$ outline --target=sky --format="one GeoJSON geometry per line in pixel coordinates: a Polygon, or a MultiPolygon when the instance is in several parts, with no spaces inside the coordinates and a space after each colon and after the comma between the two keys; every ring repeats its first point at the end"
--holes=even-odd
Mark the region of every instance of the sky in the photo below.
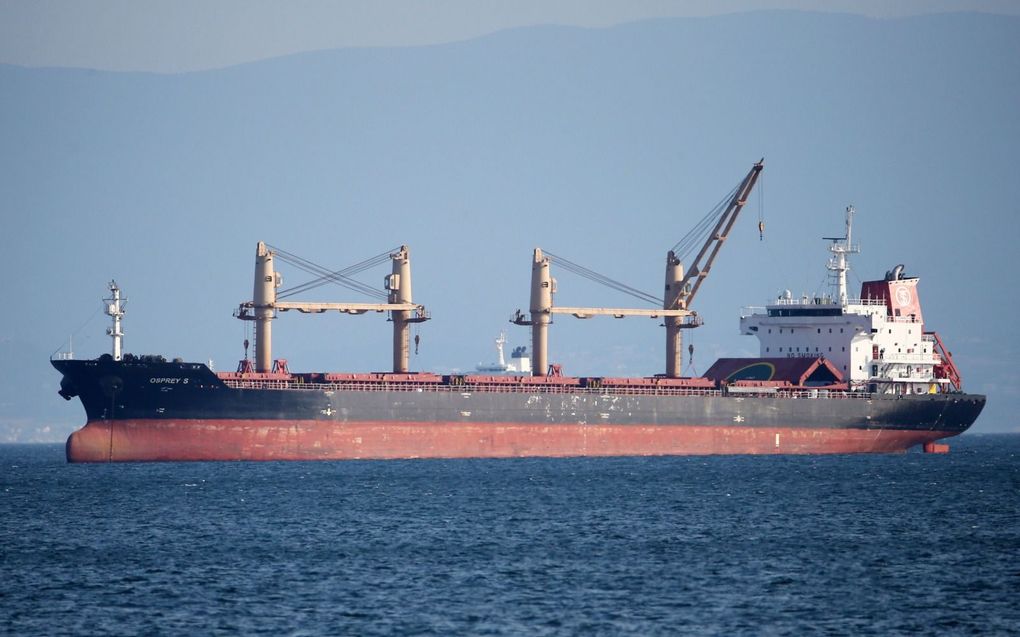
{"type": "Polygon", "coordinates": [[[498,0],[451,0],[435,2],[410,2],[387,0],[268,2],[264,0],[158,0],[143,2],[132,0],[3,0],[0,4],[0,63],[37,67],[68,67],[123,71],[174,73],[217,68],[302,52],[348,47],[420,46],[468,39],[510,28],[544,25],[555,25],[597,28],[652,18],[709,16],[756,10],[795,10],[820,11],[886,18],[959,11],[1020,15],[1020,3],[1015,0],[718,0],[633,0],[626,2],[599,0],[526,0],[508,3],[498,0]]]}
{"type": "MultiPolygon", "coordinates": [[[[261,240],[339,269],[403,242],[411,245],[416,296],[431,312],[413,370],[463,371],[494,358],[493,337],[506,329],[510,347],[528,343],[527,331],[506,322],[515,308],[526,308],[531,249],[538,246],[647,291],[660,288],[664,253],[764,155],[767,164],[760,186],[767,231],[760,242],[752,204],[726,245],[697,301],[706,325],[685,336],[697,347],[695,374],[721,356],[757,356],[757,343],[737,330],[740,307],[764,304],[784,289],[807,294],[825,292],[825,237],[840,231],[844,206],[857,206],[855,235],[864,247],[851,272],[852,287],[901,263],[920,278],[925,317],[953,351],[968,390],[991,396],[976,432],[1020,431],[1019,341],[1011,318],[1020,314],[1020,292],[998,281],[1016,267],[1010,221],[1020,216],[1018,200],[1004,195],[1020,136],[1020,12],[1015,2],[827,3],[736,2],[710,3],[501,3],[302,3],[298,11],[260,3],[0,3],[0,254],[4,255],[3,295],[21,305],[0,315],[0,358],[14,371],[0,387],[0,440],[61,440],[82,421],[80,405],[55,398],[58,380],[46,359],[73,335],[75,354],[88,359],[110,349],[98,300],[115,277],[129,296],[126,351],[180,356],[230,370],[241,356],[246,327],[230,314],[250,294],[254,245],[261,240]]],[[[379,317],[298,316],[290,312],[274,325],[274,352],[296,371],[377,371],[389,365],[389,325],[379,317]]],[[[565,317],[552,328],[550,358],[577,375],[646,375],[661,372],[663,336],[657,322],[635,319],[578,321],[565,317]]],[[[559,273],[559,306],[623,306],[630,301],[559,273]]],[[[301,301],[364,301],[323,289],[301,301]]],[[[302,281],[302,273],[281,267],[287,287],[302,281]]],[[[361,280],[379,286],[384,272],[372,271],[361,280]]]]}

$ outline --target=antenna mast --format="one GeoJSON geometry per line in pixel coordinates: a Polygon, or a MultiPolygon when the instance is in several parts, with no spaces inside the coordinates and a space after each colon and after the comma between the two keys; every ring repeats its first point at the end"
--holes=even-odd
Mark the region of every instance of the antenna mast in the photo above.
{"type": "Polygon", "coordinates": [[[111,280],[108,286],[111,293],[110,298],[104,299],[105,307],[105,313],[112,318],[112,326],[107,329],[107,333],[112,339],[112,356],[115,361],[122,361],[122,341],[124,334],[122,328],[121,321],[125,314],[125,312],[122,302],[126,303],[127,299],[122,299],[120,295],[121,291],[115,280],[111,280]]]}
{"type": "Polygon", "coordinates": [[[826,267],[832,274],[833,281],[839,303],[845,307],[848,301],[846,273],[850,270],[847,255],[860,253],[860,246],[852,244],[852,225],[855,208],[851,205],[846,208],[846,227],[844,237],[824,237],[831,242],[829,249],[833,254],[826,267]]]}

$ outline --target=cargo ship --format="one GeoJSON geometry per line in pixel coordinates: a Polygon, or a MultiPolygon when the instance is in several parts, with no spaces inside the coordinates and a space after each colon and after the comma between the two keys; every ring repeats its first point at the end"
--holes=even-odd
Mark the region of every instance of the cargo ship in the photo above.
{"type": "Polygon", "coordinates": [[[409,371],[410,325],[431,318],[423,306],[413,302],[409,250],[404,246],[344,270],[332,271],[261,242],[257,245],[253,298],[239,305],[236,317],[254,323],[254,356],[245,355],[234,372],[214,372],[207,364],[123,353],[123,298],[115,282],[105,309],[111,320],[112,352],[91,360],[53,359],[52,364],[62,375],[59,393],[64,399],[80,398],[88,421],[66,441],[68,462],[288,460],[746,454],[898,453],[919,445],[929,453],[948,450],[940,441],[970,428],[985,404],[985,396],[963,392],[961,375],[938,333],[926,330],[915,277],[906,276],[902,265],[889,270],[883,278],[864,282],[858,297],[848,295],[849,256],[860,250],[852,241],[853,208],[847,208],[844,236],[829,238],[831,294],[796,298],[787,291],[766,306],[741,311],[741,332],[759,339],[759,358],[721,358],[700,377],[681,376],[683,331],[703,324],[691,304],[752,191],[764,163],[758,161],[730,194],[667,255],[664,297],[648,295],[537,248],[533,254],[529,313],[518,310],[510,322],[531,327],[530,374],[440,374],[409,371]],[[393,370],[385,373],[291,372],[287,360],[272,358],[271,326],[279,312],[388,313],[393,329],[393,370]],[[570,377],[548,359],[549,327],[555,314],[585,318],[639,316],[661,319],[666,333],[665,373],[644,378],[570,377]],[[285,292],[274,261],[281,258],[317,275],[313,283],[335,283],[366,291],[351,275],[370,264],[392,263],[377,303],[314,303],[282,300],[311,286],[306,283],[285,292]],[[651,308],[562,307],[554,304],[553,266],[585,275],[654,304],[651,308]],[[685,271],[683,260],[696,253],[685,271]]]}

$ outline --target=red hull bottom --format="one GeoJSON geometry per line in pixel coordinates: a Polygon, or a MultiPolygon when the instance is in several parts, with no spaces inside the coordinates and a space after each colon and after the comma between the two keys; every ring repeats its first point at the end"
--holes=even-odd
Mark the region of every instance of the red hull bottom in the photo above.
{"type": "Polygon", "coordinates": [[[372,422],[325,423],[320,421],[230,420],[119,420],[91,422],[68,438],[66,449],[68,462],[195,461],[462,458],[756,454],[900,453],[913,446],[952,436],[954,432],[842,429],[768,428],[680,425],[575,425],[372,422]]]}

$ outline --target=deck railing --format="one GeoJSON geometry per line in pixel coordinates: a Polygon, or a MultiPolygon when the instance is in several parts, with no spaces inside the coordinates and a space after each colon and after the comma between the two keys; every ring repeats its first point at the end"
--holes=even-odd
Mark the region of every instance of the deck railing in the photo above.
{"type": "MultiPolygon", "coordinates": [[[[338,382],[328,383],[298,382],[275,380],[243,380],[225,379],[223,384],[233,389],[351,392],[434,392],[467,394],[487,393],[545,395],[561,395],[568,394],[615,397],[626,396],[719,397],[728,395],[725,390],[675,387],[640,387],[618,386],[584,387],[574,385],[476,384],[453,385],[441,384],[376,382],[338,382]]],[[[755,388],[743,387],[740,392],[732,395],[742,397],[767,397],[793,399],[869,399],[873,396],[868,392],[836,390],[814,389],[755,388]]]]}

